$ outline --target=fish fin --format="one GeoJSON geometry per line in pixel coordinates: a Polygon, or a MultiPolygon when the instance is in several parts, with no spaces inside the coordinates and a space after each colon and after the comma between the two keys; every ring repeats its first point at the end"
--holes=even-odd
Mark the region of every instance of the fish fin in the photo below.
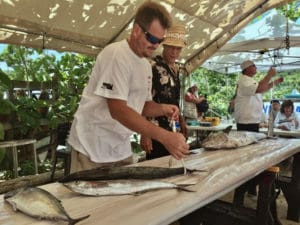
{"type": "Polygon", "coordinates": [[[224,129],[223,132],[228,134],[232,129],[232,125],[230,125],[224,129]]]}
{"type": "Polygon", "coordinates": [[[15,202],[11,202],[12,207],[14,211],[17,211],[18,210],[17,205],[15,202]]]}
{"type": "Polygon", "coordinates": [[[180,190],[188,192],[194,192],[196,191],[186,188],[186,186],[190,186],[190,184],[178,184],[177,187],[178,190],[180,190]]]}
{"type": "Polygon", "coordinates": [[[77,223],[82,220],[86,219],[91,215],[87,215],[82,217],[74,219],[73,219],[69,217],[69,225],[73,225],[77,223]]]}

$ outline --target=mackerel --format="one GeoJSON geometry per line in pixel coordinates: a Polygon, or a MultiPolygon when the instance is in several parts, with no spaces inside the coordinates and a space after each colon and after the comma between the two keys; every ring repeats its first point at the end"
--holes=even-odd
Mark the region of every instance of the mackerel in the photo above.
{"type": "MultiPolygon", "coordinates": [[[[86,170],[73,173],[62,178],[60,181],[64,183],[75,180],[105,180],[126,179],[154,179],[165,178],[170,177],[176,175],[183,175],[185,170],[183,167],[174,168],[152,167],[126,167],[122,166],[120,167],[101,167],[89,170],[86,170]]],[[[196,170],[191,170],[187,169],[187,172],[192,172],[196,170]]],[[[200,169],[196,171],[201,171],[200,169]]]]}
{"type": "Polygon", "coordinates": [[[73,225],[80,221],[85,219],[89,217],[89,215],[85,216],[75,219],[71,218],[65,210],[61,203],[57,198],[47,191],[43,189],[34,187],[25,187],[8,192],[4,194],[4,198],[8,203],[12,205],[14,211],[18,211],[18,210],[27,215],[38,219],[42,219],[56,221],[62,220],[63,221],[67,221],[69,225],[73,225]]]}
{"type": "Polygon", "coordinates": [[[143,193],[149,191],[163,189],[176,189],[190,192],[194,191],[184,188],[190,184],[178,185],[173,183],[161,181],[151,180],[111,180],[107,181],[75,181],[67,183],[63,183],[66,187],[74,192],[78,193],[82,195],[95,196],[105,196],[126,195],[143,193]]]}

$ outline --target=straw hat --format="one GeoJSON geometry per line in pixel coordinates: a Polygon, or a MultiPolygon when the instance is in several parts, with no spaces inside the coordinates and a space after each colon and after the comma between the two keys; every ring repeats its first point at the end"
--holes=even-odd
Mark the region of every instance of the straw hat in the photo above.
{"type": "Polygon", "coordinates": [[[162,44],[167,45],[179,47],[185,47],[186,45],[185,28],[183,25],[176,25],[168,29],[168,30],[165,38],[162,44]]]}
{"type": "Polygon", "coordinates": [[[253,65],[255,65],[255,63],[254,62],[250,60],[247,60],[243,62],[240,66],[242,70],[242,71],[247,68],[253,65]]]}

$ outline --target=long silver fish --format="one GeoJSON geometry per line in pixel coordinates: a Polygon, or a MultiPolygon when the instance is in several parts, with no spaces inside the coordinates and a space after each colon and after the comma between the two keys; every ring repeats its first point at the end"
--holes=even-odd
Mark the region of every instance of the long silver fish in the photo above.
{"type": "Polygon", "coordinates": [[[164,189],[177,189],[190,192],[194,191],[184,188],[189,184],[179,185],[173,183],[160,181],[150,180],[111,180],[109,181],[76,181],[64,183],[65,186],[74,192],[84,195],[95,196],[109,196],[120,195],[137,194],[142,193],[153,190],[164,189]]]}
{"type": "Polygon", "coordinates": [[[227,133],[225,132],[221,132],[211,133],[203,140],[202,144],[201,144],[203,148],[208,149],[229,149],[236,148],[248,145],[256,142],[267,137],[266,134],[262,133],[245,131],[231,131],[227,133]]]}
{"type": "MultiPolygon", "coordinates": [[[[126,179],[155,179],[164,178],[177,175],[184,174],[185,170],[183,167],[173,168],[154,167],[146,166],[136,167],[130,166],[132,167],[126,166],[119,166],[117,167],[103,167],[87,170],[76,172],[66,176],[61,179],[60,182],[65,183],[70,181],[79,180],[103,180],[126,179]]],[[[186,169],[188,173],[189,172],[196,171],[200,172],[202,170],[192,170],[186,169]]]]}
{"type": "Polygon", "coordinates": [[[39,219],[43,219],[56,221],[60,220],[67,221],[69,225],[73,225],[80,221],[85,219],[89,217],[89,215],[76,219],[72,219],[67,213],[61,203],[57,198],[47,191],[43,189],[34,187],[27,187],[23,188],[8,192],[4,195],[4,199],[9,203],[10,203],[15,211],[19,210],[25,214],[39,219]]]}

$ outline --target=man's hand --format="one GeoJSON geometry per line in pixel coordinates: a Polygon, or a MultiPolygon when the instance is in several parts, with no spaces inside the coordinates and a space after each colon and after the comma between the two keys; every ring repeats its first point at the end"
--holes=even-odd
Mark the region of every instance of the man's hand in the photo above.
{"type": "Polygon", "coordinates": [[[153,149],[152,144],[152,140],[150,138],[143,135],[141,135],[140,142],[140,144],[143,150],[148,153],[152,153],[151,152],[153,149]]]}
{"type": "Polygon", "coordinates": [[[268,75],[270,75],[272,77],[276,75],[277,73],[276,68],[274,67],[270,67],[269,72],[268,70],[268,75]]]}
{"type": "Polygon", "coordinates": [[[282,77],[279,78],[273,81],[274,85],[276,85],[284,81],[284,78],[282,77]]]}
{"type": "Polygon", "coordinates": [[[169,118],[171,120],[173,120],[178,121],[179,117],[179,110],[177,106],[176,105],[166,104],[162,104],[162,106],[163,114],[169,118]]]}
{"type": "Polygon", "coordinates": [[[178,160],[182,159],[183,157],[189,153],[189,146],[185,141],[185,137],[180,133],[168,132],[168,134],[167,135],[163,137],[161,142],[166,148],[172,156],[178,160]]]}
{"type": "Polygon", "coordinates": [[[276,128],[287,131],[290,130],[284,125],[280,125],[276,128]]]}

